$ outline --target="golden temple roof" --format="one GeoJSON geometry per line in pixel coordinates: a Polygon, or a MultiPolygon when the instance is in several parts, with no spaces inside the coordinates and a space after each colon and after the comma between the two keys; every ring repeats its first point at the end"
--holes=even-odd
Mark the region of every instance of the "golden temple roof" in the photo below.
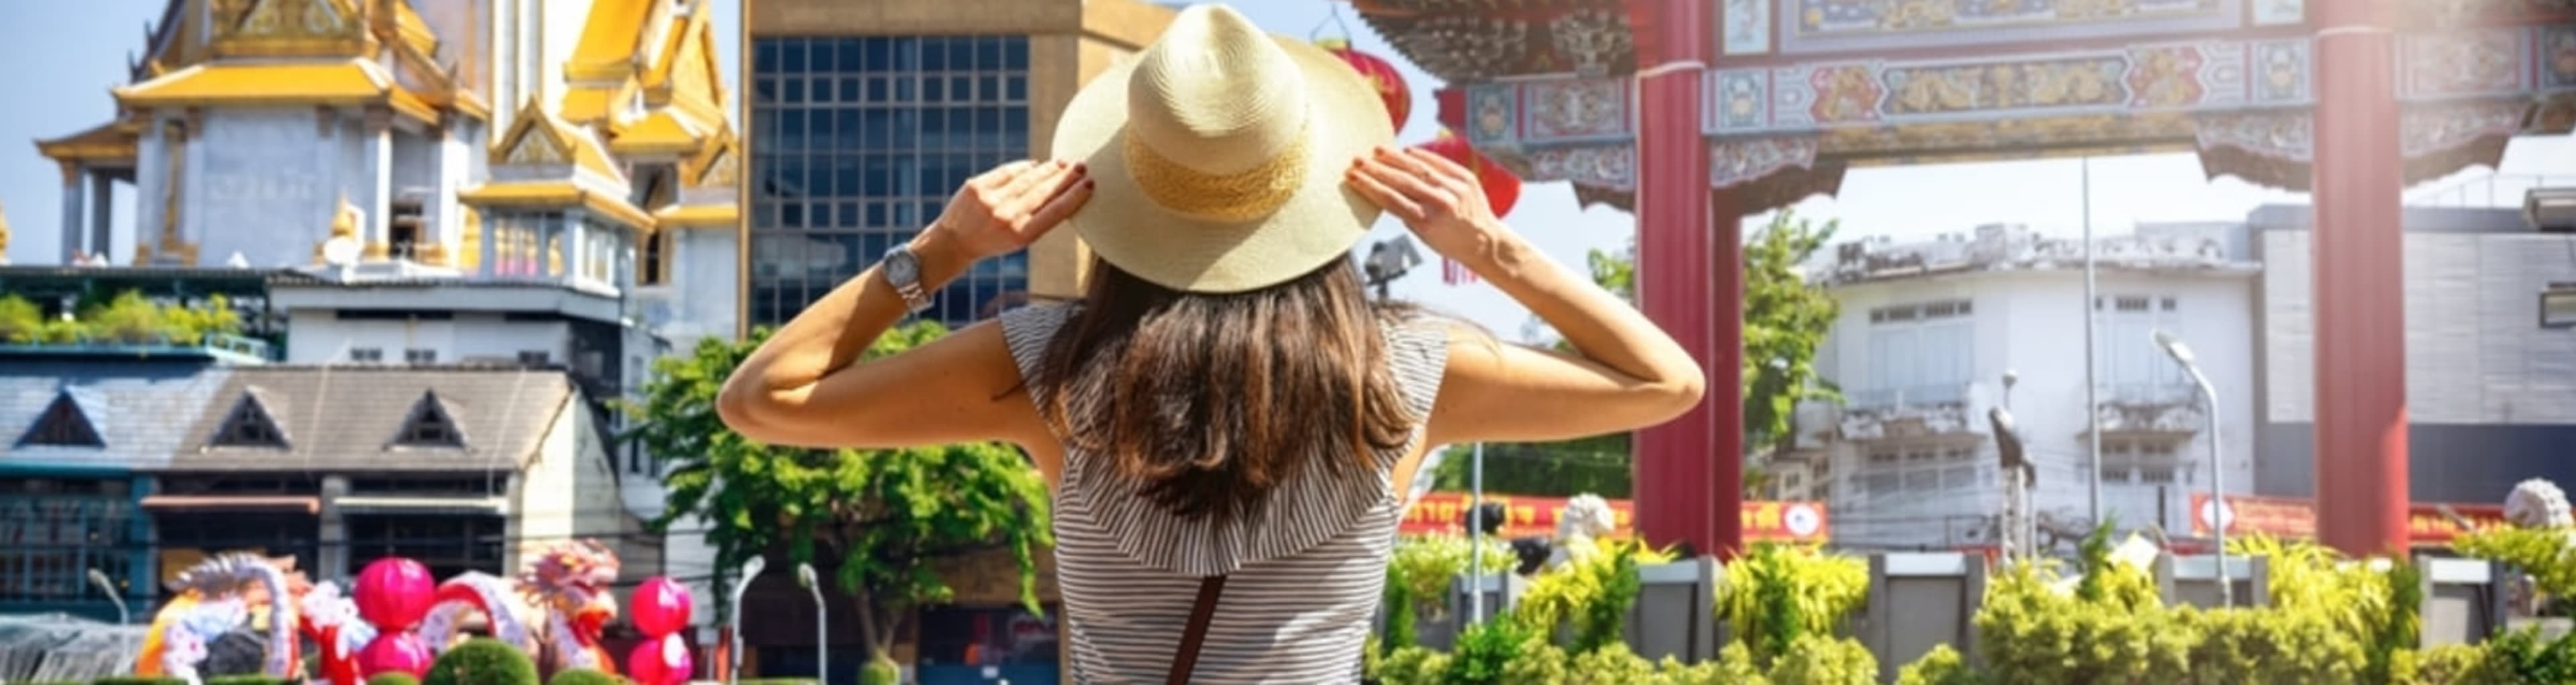
{"type": "Polygon", "coordinates": [[[419,95],[401,87],[383,67],[361,58],[344,61],[315,63],[215,63],[192,66],[148,81],[112,90],[121,105],[134,108],[201,105],[384,105],[421,121],[436,123],[441,113],[419,95]]]}
{"type": "Polygon", "coordinates": [[[512,127],[496,140],[490,151],[490,163],[496,166],[511,165],[567,165],[593,173],[602,179],[622,185],[628,181],[619,164],[606,153],[596,139],[585,130],[547,113],[533,97],[519,112],[512,127]]]}
{"type": "Polygon", "coordinates": [[[122,160],[131,162],[137,155],[142,124],[138,118],[125,118],[65,136],[36,142],[39,153],[49,159],[59,161],[122,160]]]}
{"type": "Polygon", "coordinates": [[[673,205],[657,210],[653,215],[660,228],[667,229],[700,227],[707,228],[731,228],[739,219],[738,207],[730,202],[721,204],[673,205]]]}
{"type": "Polygon", "coordinates": [[[458,198],[467,205],[495,207],[548,208],[581,207],[642,231],[652,231],[658,226],[653,216],[636,208],[616,193],[589,188],[571,181],[517,181],[492,183],[460,192],[458,198]]]}
{"type": "Polygon", "coordinates": [[[631,76],[639,63],[643,46],[649,45],[647,29],[657,7],[668,4],[659,0],[597,0],[593,6],[586,25],[565,68],[566,79],[574,81],[622,79],[631,76]]]}
{"type": "Polygon", "coordinates": [[[702,122],[720,122],[725,119],[722,71],[708,3],[700,3],[689,16],[677,20],[657,61],[642,77],[648,104],[657,107],[670,106],[680,107],[702,122]]]}
{"type": "Polygon", "coordinates": [[[668,108],[653,112],[637,123],[620,129],[611,145],[612,150],[620,154],[676,154],[687,155],[697,152],[707,138],[704,126],[668,108]]]}
{"type": "Polygon", "coordinates": [[[373,0],[376,4],[371,14],[375,23],[374,29],[380,37],[393,39],[416,50],[425,55],[435,55],[439,41],[435,32],[411,5],[408,0],[373,0]]]}

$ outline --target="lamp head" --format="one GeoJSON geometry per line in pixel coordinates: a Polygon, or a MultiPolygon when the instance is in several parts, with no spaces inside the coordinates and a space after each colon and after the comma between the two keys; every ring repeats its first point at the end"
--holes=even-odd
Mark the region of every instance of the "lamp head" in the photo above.
{"type": "Polygon", "coordinates": [[[101,571],[95,568],[87,569],[86,577],[92,582],[104,588],[113,587],[113,583],[111,579],[101,571]]]}
{"type": "Polygon", "coordinates": [[[742,578],[747,579],[759,575],[765,568],[765,558],[756,556],[741,564],[742,578]]]}
{"type": "Polygon", "coordinates": [[[2004,387],[2008,389],[2017,384],[2018,379],[2018,375],[2016,371],[2009,369],[2003,372],[2002,381],[2004,387]]]}
{"type": "Polygon", "coordinates": [[[2153,334],[2153,338],[2157,345],[2163,349],[2174,359],[2179,363],[2187,367],[2195,365],[2195,356],[2185,342],[2169,331],[2162,329],[2156,329],[2153,334]]]}
{"type": "Polygon", "coordinates": [[[800,586],[810,588],[818,586],[816,571],[810,564],[800,562],[797,566],[797,575],[800,586]]]}

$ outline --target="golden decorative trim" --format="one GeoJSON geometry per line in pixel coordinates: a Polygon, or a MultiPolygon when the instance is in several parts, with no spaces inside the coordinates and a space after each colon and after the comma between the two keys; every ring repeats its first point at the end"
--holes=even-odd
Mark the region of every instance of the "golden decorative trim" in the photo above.
{"type": "Polygon", "coordinates": [[[58,165],[63,182],[68,187],[76,187],[83,175],[83,166],[72,160],[59,160],[58,165]]]}
{"type": "Polygon", "coordinates": [[[385,242],[372,240],[365,243],[362,257],[369,261],[383,261],[388,259],[390,254],[389,246],[385,242]]]}
{"type": "Polygon", "coordinates": [[[373,53],[377,40],[359,19],[360,9],[342,0],[258,0],[237,23],[229,23],[215,27],[213,46],[215,54],[222,57],[309,57],[332,56],[362,57],[373,53]]]}
{"type": "Polygon", "coordinates": [[[457,262],[462,270],[470,272],[477,271],[481,266],[481,250],[484,237],[480,213],[472,207],[460,206],[461,222],[460,248],[457,262]]]}
{"type": "MultiPolygon", "coordinates": [[[[172,256],[183,254],[188,258],[182,263],[193,265],[195,249],[181,238],[180,223],[182,219],[181,205],[185,166],[186,128],[177,122],[163,122],[162,134],[167,172],[162,195],[163,207],[161,230],[159,240],[164,251],[169,252],[174,247],[183,248],[172,256]]],[[[142,241],[138,240],[138,249],[142,241]]]]}

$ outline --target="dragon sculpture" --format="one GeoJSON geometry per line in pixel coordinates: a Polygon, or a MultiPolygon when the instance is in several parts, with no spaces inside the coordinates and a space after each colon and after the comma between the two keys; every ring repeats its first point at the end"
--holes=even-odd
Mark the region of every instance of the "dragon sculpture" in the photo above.
{"type": "Polygon", "coordinates": [[[532,559],[518,577],[518,589],[525,600],[546,616],[546,630],[539,665],[546,674],[573,668],[586,668],[614,674],[616,662],[600,641],[603,627],[618,616],[618,606],[610,590],[621,569],[615,553],[597,541],[587,539],[558,545],[532,559]]]}
{"type": "Polygon", "coordinates": [[[267,645],[259,669],[260,674],[280,678],[299,678],[297,599],[312,589],[291,557],[271,558],[245,552],[228,552],[213,556],[183,571],[169,586],[175,597],[155,615],[136,665],[136,674],[147,677],[170,677],[200,683],[199,666],[207,661],[213,644],[238,628],[266,626],[267,645]]]}
{"type": "Polygon", "coordinates": [[[615,673],[615,663],[600,641],[602,628],[617,616],[617,605],[609,590],[621,567],[613,552],[593,540],[559,544],[531,558],[515,579],[470,571],[441,583],[417,632],[434,653],[443,653],[467,637],[460,629],[467,620],[479,616],[487,623],[491,637],[537,657],[541,673],[550,674],[577,667],[615,673]]]}

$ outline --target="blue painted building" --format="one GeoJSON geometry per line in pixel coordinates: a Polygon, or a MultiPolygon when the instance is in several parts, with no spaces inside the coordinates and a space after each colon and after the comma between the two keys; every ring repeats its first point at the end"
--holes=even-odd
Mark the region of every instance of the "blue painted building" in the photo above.
{"type": "Polygon", "coordinates": [[[166,466],[185,441],[188,424],[222,384],[221,370],[208,356],[103,357],[65,354],[8,354],[0,365],[0,438],[8,448],[0,453],[0,613],[62,612],[106,620],[118,620],[117,605],[90,575],[93,570],[139,613],[152,595],[159,576],[151,554],[152,527],[142,502],[153,493],[150,472],[166,466]]]}

